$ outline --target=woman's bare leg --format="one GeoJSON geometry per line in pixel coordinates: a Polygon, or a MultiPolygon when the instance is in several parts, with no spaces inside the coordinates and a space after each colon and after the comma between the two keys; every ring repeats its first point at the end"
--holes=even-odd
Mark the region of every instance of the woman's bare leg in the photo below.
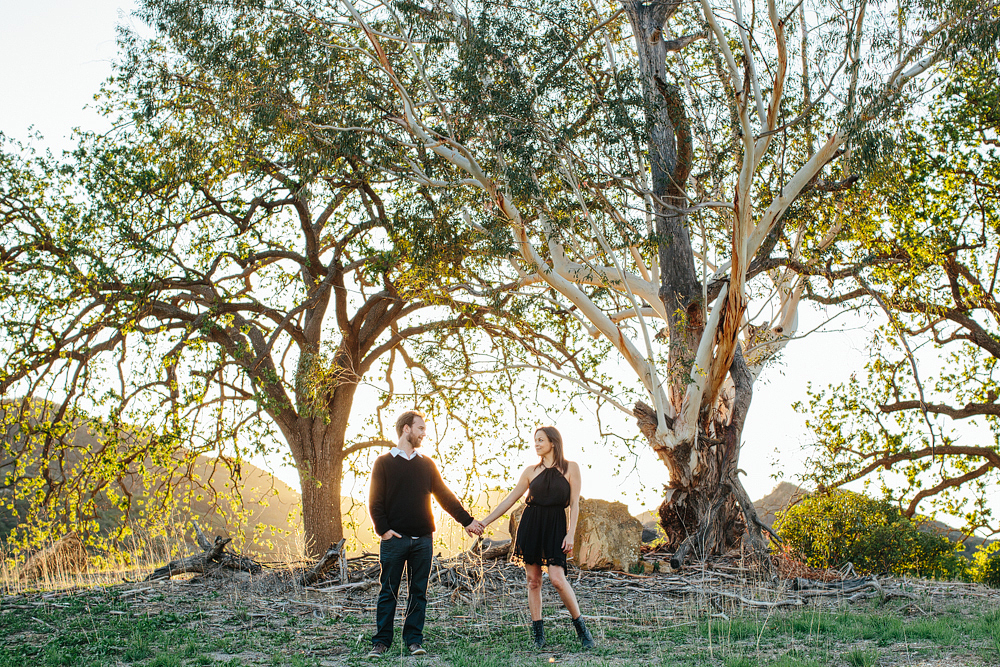
{"type": "Polygon", "coordinates": [[[524,563],[527,581],[529,613],[532,621],[537,621],[542,619],[542,602],[541,597],[542,575],[542,568],[538,565],[524,563]]]}
{"type": "MultiPolygon", "coordinates": [[[[565,571],[563,567],[554,565],[548,565],[548,571],[550,580],[557,591],[572,619],[578,618],[581,614],[578,602],[574,592],[570,584],[565,575],[565,571]]],[[[540,606],[540,592],[539,594],[539,608],[540,606]]]]}

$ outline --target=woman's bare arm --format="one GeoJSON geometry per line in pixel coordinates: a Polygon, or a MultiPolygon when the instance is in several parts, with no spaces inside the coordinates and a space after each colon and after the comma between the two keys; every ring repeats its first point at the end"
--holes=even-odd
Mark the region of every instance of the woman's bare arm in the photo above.
{"type": "Polygon", "coordinates": [[[505,514],[527,490],[530,481],[529,476],[529,468],[525,467],[517,483],[513,489],[488,516],[483,519],[482,523],[487,526],[505,514]]]}

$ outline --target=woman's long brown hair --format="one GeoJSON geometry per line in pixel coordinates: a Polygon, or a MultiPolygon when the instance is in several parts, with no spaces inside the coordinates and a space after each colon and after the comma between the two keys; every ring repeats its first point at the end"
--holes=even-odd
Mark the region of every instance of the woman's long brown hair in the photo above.
{"type": "MultiPolygon", "coordinates": [[[[534,432],[533,436],[539,431],[544,432],[553,447],[554,466],[564,475],[568,472],[568,465],[563,453],[563,441],[560,432],[553,426],[538,426],[534,432]]],[[[544,465],[542,460],[536,467],[544,465]]]]}

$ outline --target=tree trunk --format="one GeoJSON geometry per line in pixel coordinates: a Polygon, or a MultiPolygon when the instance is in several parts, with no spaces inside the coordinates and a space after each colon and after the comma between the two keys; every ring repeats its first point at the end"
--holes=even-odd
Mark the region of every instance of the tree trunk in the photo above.
{"type": "Polygon", "coordinates": [[[727,466],[718,453],[719,446],[711,446],[700,450],[698,466],[705,472],[694,479],[692,484],[685,486],[672,482],[668,485],[665,497],[658,510],[661,524],[674,551],[671,563],[674,568],[679,568],[689,553],[702,560],[712,555],[724,553],[737,546],[746,530],[745,519],[726,475],[727,466]]]}
{"type": "MultiPolygon", "coordinates": [[[[669,400],[678,410],[683,404],[694,359],[705,326],[704,307],[701,286],[697,276],[686,213],[685,189],[692,162],[691,133],[681,93],[667,73],[667,46],[662,37],[663,25],[681,4],[675,0],[624,0],[623,4],[633,28],[649,126],[648,149],[661,282],[659,296],[666,308],[670,338],[669,365],[669,400]]],[[[767,554],[753,508],[736,475],[742,429],[752,393],[752,379],[738,351],[729,371],[736,388],[730,404],[724,399],[713,400],[702,424],[702,433],[692,442],[682,442],[670,448],[658,440],[655,413],[636,407],[641,429],[671,472],[665,499],[659,509],[660,521],[675,552],[673,563],[678,568],[692,550],[700,559],[725,552],[740,543],[750,521],[754,553],[767,554]]]]}
{"type": "Polygon", "coordinates": [[[298,466],[302,491],[302,504],[304,531],[306,536],[305,555],[312,557],[319,557],[344,537],[343,532],[341,504],[341,489],[343,470],[343,458],[321,458],[317,457],[298,466]]]}
{"type": "MultiPolygon", "coordinates": [[[[299,412],[297,431],[301,446],[292,448],[301,483],[304,532],[306,538],[305,555],[318,558],[344,537],[341,494],[346,433],[357,385],[356,363],[352,360],[359,354],[349,354],[342,345],[331,365],[334,373],[320,367],[319,372],[327,372],[332,378],[327,384],[319,388],[305,384],[298,388],[299,412]]],[[[321,357],[313,357],[300,364],[300,378],[319,371],[311,367],[321,357]]]]}
{"type": "Polygon", "coordinates": [[[671,475],[663,503],[659,507],[659,518],[669,544],[674,550],[671,566],[679,568],[690,553],[702,560],[711,556],[724,553],[746,541],[754,558],[766,562],[768,550],[761,531],[761,524],[750,500],[737,476],[742,431],[752,396],[752,379],[738,345],[730,371],[734,386],[731,400],[720,399],[716,412],[718,420],[713,423],[710,433],[701,432],[697,442],[671,449],[656,448],[655,440],[655,413],[647,406],[637,405],[635,410],[642,432],[650,437],[661,458],[666,458],[671,475]]]}
{"type": "Polygon", "coordinates": [[[701,285],[696,274],[687,216],[682,210],[687,204],[684,193],[691,166],[692,148],[690,131],[680,92],[667,74],[667,47],[662,37],[663,24],[681,3],[669,0],[640,1],[628,0],[623,3],[633,28],[646,109],[645,114],[650,127],[647,141],[656,236],[661,281],[659,296],[669,315],[667,323],[670,336],[669,367],[669,391],[671,403],[680,405],[687,387],[688,377],[705,323],[701,285]]]}

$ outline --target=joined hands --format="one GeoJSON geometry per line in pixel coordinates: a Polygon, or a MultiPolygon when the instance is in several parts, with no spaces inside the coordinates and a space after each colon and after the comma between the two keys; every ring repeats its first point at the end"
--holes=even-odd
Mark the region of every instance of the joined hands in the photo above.
{"type": "Polygon", "coordinates": [[[475,519],[464,528],[469,535],[482,536],[486,526],[480,521],[475,519]]]}

